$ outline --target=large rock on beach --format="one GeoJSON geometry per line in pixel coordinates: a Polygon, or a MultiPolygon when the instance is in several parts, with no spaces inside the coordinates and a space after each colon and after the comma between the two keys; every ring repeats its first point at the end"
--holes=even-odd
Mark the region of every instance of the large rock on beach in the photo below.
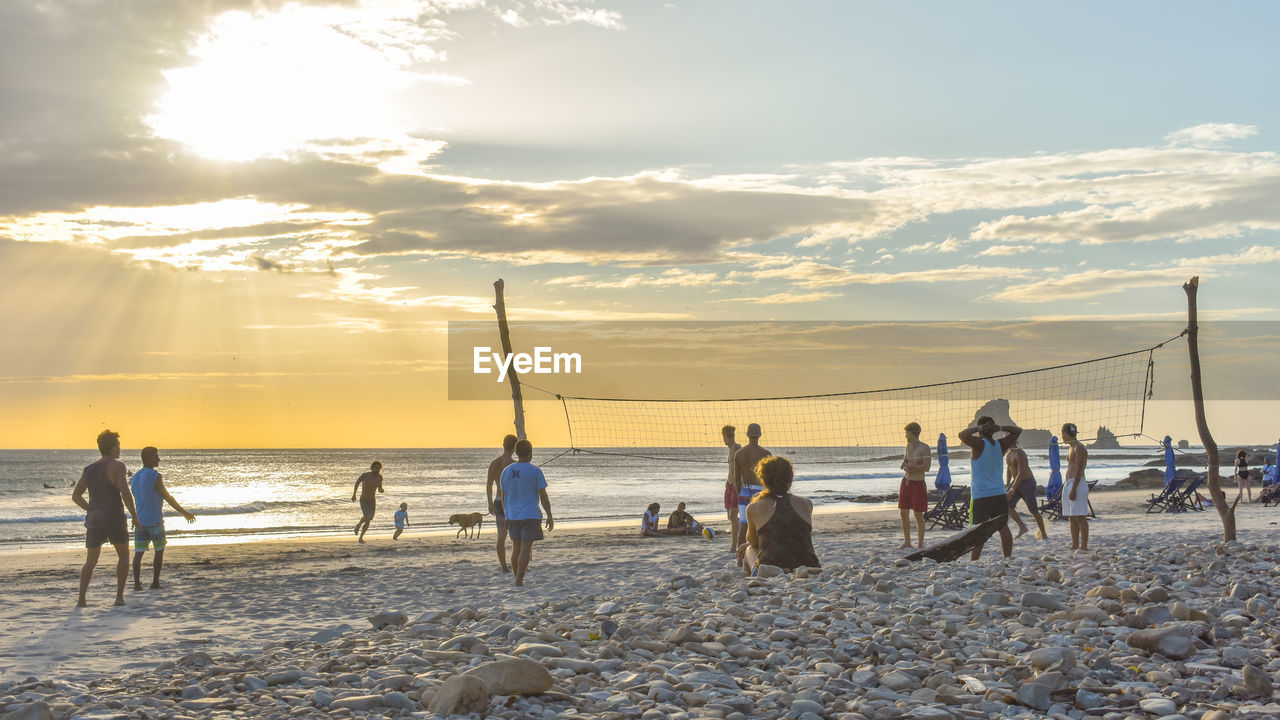
{"type": "Polygon", "coordinates": [[[408,620],[407,615],[401,612],[382,611],[367,617],[367,621],[372,625],[374,629],[381,629],[388,626],[403,626],[408,620]]]}
{"type": "Polygon", "coordinates": [[[538,662],[525,659],[506,659],[483,664],[466,671],[463,675],[475,678],[483,682],[491,694],[500,695],[534,695],[548,692],[554,686],[552,677],[546,668],[538,662]]]}
{"type": "Polygon", "coordinates": [[[1126,642],[1132,647],[1146,651],[1152,654],[1158,653],[1172,659],[1181,660],[1191,657],[1195,652],[1195,638],[1205,630],[1190,622],[1153,629],[1135,631],[1126,637],[1126,642]]]}
{"type": "Polygon", "coordinates": [[[459,714],[482,713],[488,708],[490,697],[489,691],[484,681],[473,675],[464,674],[454,676],[445,681],[436,692],[427,708],[430,712],[444,716],[459,714]]]}
{"type": "Polygon", "coordinates": [[[0,720],[54,720],[54,713],[49,703],[42,700],[30,703],[26,706],[0,716],[0,720]]]}

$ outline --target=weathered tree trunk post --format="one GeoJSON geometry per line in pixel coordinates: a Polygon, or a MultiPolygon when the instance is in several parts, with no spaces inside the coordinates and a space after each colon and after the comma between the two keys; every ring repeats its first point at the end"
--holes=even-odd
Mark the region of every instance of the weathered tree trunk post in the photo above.
{"type": "MultiPolygon", "coordinates": [[[[509,357],[512,353],[512,349],[505,309],[504,292],[504,282],[501,278],[494,283],[496,301],[493,307],[496,311],[501,344],[504,357],[509,357]]],[[[512,365],[507,375],[511,386],[514,411],[514,424],[517,438],[521,440],[526,439],[523,402],[521,388],[517,373],[512,365]]]]}
{"type": "Polygon", "coordinates": [[[1205,414],[1198,347],[1197,292],[1199,279],[1197,275],[1183,285],[1188,301],[1188,326],[1187,338],[1190,366],[1190,374],[1197,430],[1205,450],[1208,467],[1208,486],[1210,495],[1223,525],[1224,542],[1236,540],[1235,506],[1239,501],[1239,495],[1229,507],[1221,487],[1219,469],[1219,449],[1209,431],[1205,414]]]}

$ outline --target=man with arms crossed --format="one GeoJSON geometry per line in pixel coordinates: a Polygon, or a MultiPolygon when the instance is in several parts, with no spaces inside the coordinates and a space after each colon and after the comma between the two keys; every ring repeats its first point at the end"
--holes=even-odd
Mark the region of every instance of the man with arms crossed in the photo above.
{"type": "Polygon", "coordinates": [[[550,503],[546,491],[547,484],[542,471],[531,463],[533,447],[528,440],[520,440],[514,445],[518,462],[510,465],[503,471],[500,479],[509,535],[512,541],[511,563],[515,585],[521,587],[531,558],[532,544],[544,538],[540,525],[542,516],[538,506],[540,502],[546,513],[546,530],[551,531],[554,526],[550,503]]]}
{"type": "Polygon", "coordinates": [[[357,522],[354,529],[359,538],[361,545],[365,542],[363,538],[368,529],[376,510],[376,494],[384,492],[383,485],[383,479],[380,473],[382,466],[381,462],[375,461],[371,465],[371,470],[362,474],[357,480],[353,489],[352,501],[356,501],[356,492],[360,491],[360,505],[362,513],[361,520],[357,522]]]}
{"type": "Polygon", "coordinates": [[[731,425],[726,425],[721,429],[724,443],[728,449],[728,471],[724,494],[724,507],[731,526],[731,552],[736,554],[739,544],[744,540],[740,535],[738,500],[739,487],[734,462],[734,455],[741,447],[735,440],[736,428],[731,425]]]}
{"type": "MultiPolygon", "coordinates": [[[[1001,518],[1005,521],[998,528],[1003,556],[1010,557],[1012,553],[1012,534],[1008,527],[1008,501],[1002,476],[1003,454],[1015,443],[1022,430],[1016,426],[998,426],[990,416],[979,417],[976,426],[964,428],[959,434],[959,439],[971,449],[971,521],[974,526],[995,518],[1001,518]],[[993,437],[996,432],[1007,433],[998,441],[993,437]]],[[[978,561],[985,541],[981,544],[976,545],[971,552],[971,560],[978,561]]]]}
{"type": "Polygon", "coordinates": [[[80,575],[78,607],[87,607],[86,592],[100,555],[102,543],[109,541],[118,554],[116,606],[126,605],[123,594],[128,575],[129,564],[128,529],[124,513],[125,507],[136,524],[137,513],[126,477],[126,467],[119,460],[120,449],[119,434],[105,430],[96,438],[101,457],[97,462],[85,467],[73,491],[72,501],[86,512],[86,538],[87,558],[80,575]],[[87,490],[89,497],[87,502],[83,496],[87,490]]]}
{"type": "Polygon", "coordinates": [[[184,509],[169,493],[163,482],[162,475],[156,470],[160,461],[157,448],[149,446],[140,451],[144,468],[136,472],[131,479],[131,489],[136,502],[137,512],[134,533],[134,545],[133,574],[135,591],[143,589],[140,581],[141,561],[149,545],[154,546],[153,578],[150,589],[158,589],[166,542],[161,501],[165,501],[190,523],[195,522],[195,516],[184,509]]]}
{"type": "MultiPolygon", "coordinates": [[[[738,544],[734,550],[736,555],[740,546],[746,542],[747,508],[753,497],[764,489],[758,482],[755,469],[760,460],[771,456],[771,452],[759,445],[759,439],[763,433],[758,423],[751,423],[747,430],[748,444],[734,452],[732,461],[735,483],[738,488],[737,504],[738,508],[738,544]]],[[[741,558],[739,554],[737,564],[741,567],[741,558]]]]}
{"type": "Polygon", "coordinates": [[[486,490],[490,515],[494,515],[497,528],[497,552],[502,572],[510,572],[506,555],[507,521],[504,509],[502,490],[500,480],[503,471],[514,462],[512,455],[518,439],[515,435],[508,434],[503,438],[502,453],[489,463],[487,477],[486,490]]]}
{"type": "Polygon", "coordinates": [[[1019,527],[1018,539],[1028,532],[1028,527],[1022,520],[1016,509],[1017,501],[1022,500],[1033,517],[1038,527],[1037,539],[1047,539],[1047,534],[1042,515],[1040,514],[1036,498],[1036,484],[1025,452],[1014,441],[1006,454],[1006,484],[1009,501],[1008,506],[1009,515],[1019,527]]]}
{"type": "Polygon", "coordinates": [[[1062,505],[1063,513],[1068,519],[1073,551],[1088,551],[1088,516],[1089,512],[1088,493],[1089,488],[1084,476],[1088,453],[1084,445],[1078,441],[1076,426],[1072,423],[1065,423],[1061,429],[1063,440],[1069,444],[1068,466],[1064,480],[1062,505]]]}
{"type": "Polygon", "coordinates": [[[904,541],[899,549],[911,548],[910,531],[910,515],[914,514],[918,538],[918,547],[923,548],[925,531],[924,514],[927,509],[927,490],[925,476],[931,466],[932,451],[930,446],[920,441],[921,426],[916,422],[911,422],[905,428],[907,443],[901,468],[905,472],[900,487],[898,505],[900,512],[904,541]]]}

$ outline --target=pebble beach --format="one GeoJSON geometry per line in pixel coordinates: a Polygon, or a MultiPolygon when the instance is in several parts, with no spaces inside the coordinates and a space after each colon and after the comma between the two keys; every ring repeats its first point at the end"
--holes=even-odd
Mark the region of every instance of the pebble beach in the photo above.
{"type": "Polygon", "coordinates": [[[939,564],[901,559],[896,511],[827,513],[815,516],[815,544],[824,567],[787,576],[745,578],[733,571],[726,538],[637,539],[632,527],[558,528],[536,547],[525,589],[498,571],[491,532],[474,541],[438,537],[374,538],[368,547],[333,538],[170,548],[164,590],[128,592],[129,607],[111,609],[110,573],[100,566],[86,611],[72,609],[78,552],[0,555],[0,718],[236,718],[377,717],[578,718],[785,718],[849,720],[903,718],[1280,718],[1280,629],[1276,626],[1280,563],[1280,509],[1243,504],[1237,511],[1240,541],[1224,545],[1216,512],[1145,515],[1142,491],[1097,492],[1089,552],[1071,554],[1064,523],[1051,523],[1048,541],[1023,535],[1005,560],[992,540],[981,560],[939,564]]]}

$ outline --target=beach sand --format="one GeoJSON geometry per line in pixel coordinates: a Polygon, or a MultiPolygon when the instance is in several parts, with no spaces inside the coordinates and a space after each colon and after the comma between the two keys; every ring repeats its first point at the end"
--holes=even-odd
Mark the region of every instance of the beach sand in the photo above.
{"type": "MultiPolygon", "coordinates": [[[[666,597],[695,592],[701,617],[702,639],[709,639],[742,619],[724,612],[724,602],[774,596],[778,606],[814,607],[796,594],[840,590],[841,608],[861,607],[885,621],[889,593],[915,588],[899,601],[934,600],[952,587],[960,594],[953,607],[933,609],[957,623],[971,614],[977,591],[1000,593],[1007,606],[1034,585],[1051,584],[1054,596],[1067,606],[1099,604],[1084,594],[1112,573],[1114,586],[1150,587],[1150,578],[1131,578],[1133,561],[1181,543],[1176,557],[1190,566],[1200,554],[1209,563],[1222,537],[1216,512],[1146,515],[1142,501],[1150,491],[1111,491],[1092,495],[1101,518],[1091,522],[1090,554],[1072,557],[1065,522],[1051,522],[1049,540],[1019,539],[1012,560],[1001,560],[997,538],[990,541],[980,563],[893,565],[901,537],[896,508],[821,513],[816,516],[814,542],[825,569],[817,590],[798,590],[799,578],[745,581],[732,575],[727,531],[711,542],[698,538],[639,539],[634,526],[559,527],[537,544],[525,588],[514,588],[497,566],[492,529],[476,540],[408,534],[393,543],[388,529],[370,533],[364,546],[347,537],[168,547],[161,590],[126,591],[127,607],[113,608],[114,565],[100,563],[89,592],[89,608],[75,610],[76,579],[84,551],[16,552],[0,555],[0,694],[13,710],[41,695],[53,702],[91,692],[84,681],[113,678],[119,697],[173,683],[174,661],[199,651],[230,665],[238,652],[247,663],[264,649],[286,656],[322,631],[333,631],[334,642],[377,637],[366,617],[378,611],[398,612],[425,621],[452,618],[452,626],[425,636],[427,650],[484,619],[542,618],[519,625],[543,636],[563,616],[594,625],[599,604],[617,602],[624,622],[651,634],[694,620],[652,611],[666,597]],[[866,584],[868,574],[911,578],[911,582],[866,584]],[[673,589],[672,579],[688,575],[690,589],[673,589]],[[1053,580],[1049,567],[1061,567],[1067,580],[1053,580]]],[[[1245,568],[1242,557],[1232,557],[1206,569],[1163,568],[1164,586],[1196,576],[1224,598],[1236,580],[1251,582],[1272,607],[1257,639],[1272,647],[1250,660],[1274,681],[1280,664],[1274,647],[1277,563],[1245,568]]],[[[848,694],[858,692],[857,668],[872,660],[834,651],[828,641],[825,655],[837,658],[820,671],[764,659],[763,685],[825,673],[848,694]]],[[[1280,541],[1280,509],[1243,505],[1237,510],[1240,542],[1272,559],[1280,541]]],[[[637,717],[657,702],[633,700],[619,680],[607,692],[625,699],[578,706],[575,713],[610,707],[617,717],[637,717]]],[[[739,711],[698,697],[672,706],[691,716],[722,717],[739,711]]],[[[1060,627],[1047,645],[1097,644],[1098,622],[1089,633],[1074,638],[1060,627]]],[[[1001,641],[993,633],[993,658],[1028,649],[1025,636],[1001,641]]],[[[749,716],[770,715],[781,696],[762,704],[768,689],[757,688],[749,716]]],[[[1210,604],[1197,589],[1186,601],[1220,618],[1230,609],[1210,604]]],[[[562,694],[574,696],[574,672],[558,668],[556,680],[562,694]]],[[[875,718],[874,709],[840,699],[840,709],[875,718]]],[[[976,717],[973,697],[945,717],[976,717]]],[[[760,650],[779,653],[789,640],[767,641],[768,627],[760,650]]],[[[483,660],[515,651],[491,641],[483,660]]],[[[979,622],[1006,622],[984,605],[979,622]]],[[[1165,685],[1190,673],[1179,661],[1165,685]]],[[[789,685],[775,689],[795,701],[801,690],[789,685]]],[[[723,518],[702,517],[719,531],[727,529],[723,518]]],[[[307,667],[307,662],[276,659],[281,667],[307,667]]],[[[908,701],[902,712],[939,704],[908,701]]],[[[916,690],[926,679],[903,669],[916,690]]],[[[440,684],[429,679],[419,683],[424,695],[440,684]]],[[[893,666],[878,671],[881,692],[893,666]]],[[[631,652],[662,659],[658,651],[630,648],[631,652]]],[[[1254,641],[1232,637],[1229,642],[1248,649],[1254,641]]],[[[143,564],[144,585],[150,574],[150,554],[143,564]]],[[[810,678],[802,688],[823,688],[824,684],[810,678]]],[[[1230,599],[1245,614],[1246,597],[1230,599]]],[[[703,657],[706,667],[721,667],[717,659],[703,657]]],[[[1150,684],[1145,671],[1129,679],[1150,684]]],[[[753,660],[732,657],[733,668],[753,660]]],[[[917,661],[903,653],[897,665],[917,661]]],[[[944,717],[921,710],[917,717],[944,717]]],[[[1169,693],[1156,682],[1150,691],[1169,693]]],[[[441,665],[439,678],[453,673],[441,665]]],[[[572,651],[589,643],[572,641],[572,651]]],[[[944,536],[938,529],[926,541],[944,536]]]]}

